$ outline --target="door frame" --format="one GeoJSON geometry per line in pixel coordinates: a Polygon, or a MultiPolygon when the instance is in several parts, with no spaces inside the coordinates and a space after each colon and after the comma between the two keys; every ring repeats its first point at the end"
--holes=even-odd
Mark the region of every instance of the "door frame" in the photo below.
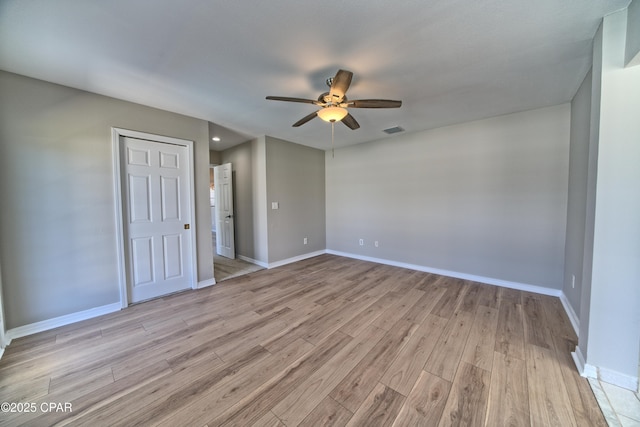
{"type": "MultiPolygon", "coordinates": [[[[215,166],[219,166],[219,164],[215,164],[211,163],[209,165],[210,176],[209,187],[210,189],[211,181],[211,177],[214,175],[212,175],[214,172],[214,168],[215,166]]],[[[215,231],[217,232],[217,223],[214,225],[216,226],[216,230],[215,231]]],[[[212,224],[214,223],[213,219],[216,219],[212,217],[212,224]]],[[[215,248],[213,248],[213,249],[215,253],[215,248]]],[[[210,230],[213,232],[215,230],[210,230]]],[[[215,181],[214,184],[215,186],[215,181]]]]}
{"type": "Polygon", "coordinates": [[[124,206],[122,198],[122,167],[120,160],[120,152],[124,137],[128,137],[157,142],[183,146],[187,147],[190,203],[191,244],[189,249],[191,253],[191,289],[197,289],[197,248],[196,244],[197,234],[195,212],[194,141],[119,128],[112,127],[112,137],[113,185],[115,208],[114,214],[115,218],[118,279],[119,284],[121,308],[126,308],[129,304],[126,264],[124,214],[123,210],[124,206]]]}

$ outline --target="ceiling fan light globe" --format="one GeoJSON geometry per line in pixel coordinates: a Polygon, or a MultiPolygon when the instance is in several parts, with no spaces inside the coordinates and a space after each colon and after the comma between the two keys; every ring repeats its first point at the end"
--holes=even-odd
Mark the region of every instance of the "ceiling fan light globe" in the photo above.
{"type": "Polygon", "coordinates": [[[341,121],[348,113],[346,109],[341,107],[334,106],[331,106],[320,109],[317,113],[318,117],[327,122],[332,122],[341,121]]]}

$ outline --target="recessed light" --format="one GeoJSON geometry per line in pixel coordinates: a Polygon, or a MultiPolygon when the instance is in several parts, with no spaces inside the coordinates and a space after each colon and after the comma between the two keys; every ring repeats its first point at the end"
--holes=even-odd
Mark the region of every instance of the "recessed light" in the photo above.
{"type": "Polygon", "coordinates": [[[211,138],[213,139],[212,140],[216,142],[218,142],[222,139],[219,137],[215,136],[211,138]]]}

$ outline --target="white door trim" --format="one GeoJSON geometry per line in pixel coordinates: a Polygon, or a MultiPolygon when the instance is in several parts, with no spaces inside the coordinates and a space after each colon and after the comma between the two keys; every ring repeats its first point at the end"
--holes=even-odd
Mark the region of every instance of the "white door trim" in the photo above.
{"type": "Polygon", "coordinates": [[[190,201],[190,220],[192,235],[190,248],[192,261],[191,288],[197,289],[197,256],[196,240],[197,236],[195,214],[195,185],[194,145],[193,141],[136,131],[112,127],[112,136],[113,184],[115,210],[114,214],[115,218],[117,258],[118,277],[121,307],[126,308],[129,304],[126,274],[124,230],[122,204],[121,177],[120,148],[122,141],[122,137],[128,137],[183,146],[188,149],[190,201]]]}

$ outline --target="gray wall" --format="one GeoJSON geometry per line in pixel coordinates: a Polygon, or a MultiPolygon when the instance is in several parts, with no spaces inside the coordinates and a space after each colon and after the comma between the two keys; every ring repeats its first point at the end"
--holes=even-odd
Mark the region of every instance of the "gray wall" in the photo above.
{"type": "Polygon", "coordinates": [[[187,139],[195,141],[195,175],[198,263],[198,281],[213,278],[211,245],[210,240],[208,125],[204,121],[0,71],[0,198],[2,205],[0,212],[0,257],[6,325],[9,329],[113,303],[119,302],[114,210],[111,126],[187,139]]]}
{"type": "Polygon", "coordinates": [[[254,230],[253,217],[254,213],[253,198],[253,178],[251,142],[247,142],[223,151],[221,154],[221,164],[232,163],[233,190],[235,230],[235,244],[236,254],[242,256],[255,260],[254,241],[254,230]]]}
{"type": "Polygon", "coordinates": [[[267,206],[268,234],[268,255],[269,263],[280,261],[325,249],[326,238],[325,231],[325,152],[267,136],[266,140],[267,206]],[[276,202],[280,205],[278,210],[271,209],[272,202],[276,202]],[[306,236],[309,242],[304,246],[303,240],[306,236]]]}
{"type": "Polygon", "coordinates": [[[558,289],[563,285],[570,119],[570,105],[566,104],[412,134],[398,135],[394,138],[336,150],[334,159],[328,152],[326,160],[327,225],[327,249],[467,274],[558,289]],[[358,241],[362,237],[366,245],[359,246],[358,241]]]}
{"type": "Polygon", "coordinates": [[[264,265],[326,249],[325,229],[324,152],[319,150],[267,136],[263,136],[257,139],[223,151],[222,156],[223,163],[232,163],[234,174],[234,199],[236,215],[236,254],[253,259],[264,265]],[[271,202],[279,202],[279,209],[271,210],[271,202]],[[302,244],[305,236],[308,240],[308,245],[302,244]]]}
{"type": "Polygon", "coordinates": [[[593,45],[593,56],[592,60],[590,96],[591,100],[590,115],[589,147],[586,192],[586,204],[583,260],[579,317],[580,322],[579,329],[579,347],[581,347],[582,355],[586,358],[590,323],[590,308],[592,281],[592,271],[593,259],[596,192],[598,156],[601,95],[602,61],[602,28],[601,25],[594,36],[593,45]]]}
{"type": "Polygon", "coordinates": [[[255,259],[264,265],[268,265],[269,256],[268,251],[269,244],[267,204],[267,182],[266,159],[266,136],[262,136],[251,142],[253,178],[253,198],[254,214],[253,218],[254,230],[254,243],[255,259]]]}
{"type": "Polygon", "coordinates": [[[638,267],[640,258],[640,192],[637,187],[640,180],[640,122],[638,114],[640,110],[640,66],[625,68],[625,40],[627,32],[627,10],[605,16],[594,40],[592,97],[597,106],[592,105],[592,136],[597,143],[597,163],[593,162],[590,177],[595,177],[588,185],[595,185],[595,206],[593,218],[587,218],[587,226],[593,225],[593,252],[590,260],[585,257],[585,266],[591,269],[590,296],[582,298],[579,348],[587,364],[596,367],[602,379],[632,388],[637,387],[638,361],[640,353],[640,311],[637,306],[640,301],[640,271],[638,267]]]}
{"type": "Polygon", "coordinates": [[[640,65],[640,25],[638,24],[640,21],[640,0],[633,0],[628,7],[627,12],[627,27],[625,53],[625,65],[633,65],[635,66],[640,65]]]}
{"type": "Polygon", "coordinates": [[[212,150],[210,150],[209,153],[209,160],[210,164],[217,165],[223,164],[222,160],[222,156],[221,152],[212,150]]]}
{"type": "Polygon", "coordinates": [[[587,189],[589,165],[591,94],[592,75],[591,70],[586,76],[573,99],[571,105],[571,123],[567,218],[567,226],[565,248],[565,263],[563,291],[576,315],[580,317],[581,294],[583,287],[583,261],[585,246],[586,218],[587,210],[587,189]],[[572,282],[572,276],[575,276],[575,286],[572,282]]]}

